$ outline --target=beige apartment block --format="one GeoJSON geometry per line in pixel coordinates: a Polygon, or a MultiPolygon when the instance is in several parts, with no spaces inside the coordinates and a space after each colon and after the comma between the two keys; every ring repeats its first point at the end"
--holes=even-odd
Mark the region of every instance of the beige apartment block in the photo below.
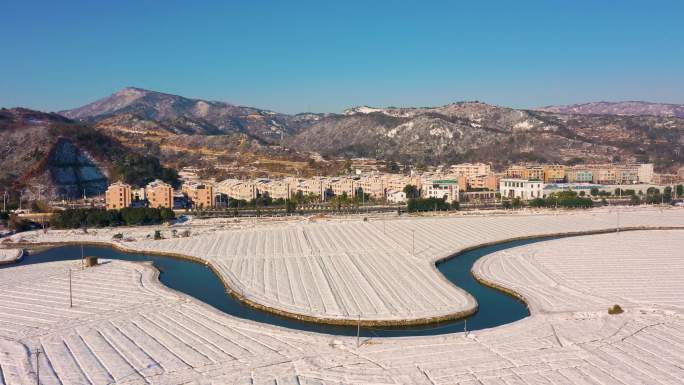
{"type": "Polygon", "coordinates": [[[390,174],[384,174],[383,176],[384,180],[384,184],[387,191],[403,191],[405,186],[411,184],[415,185],[416,183],[411,177],[402,175],[390,174]]]}
{"type": "Polygon", "coordinates": [[[149,206],[153,208],[173,208],[173,190],[172,186],[160,180],[155,180],[147,185],[145,189],[146,197],[149,203],[149,206]]]}
{"type": "Polygon", "coordinates": [[[228,195],[232,199],[244,200],[248,201],[254,199],[256,195],[255,183],[251,181],[246,181],[235,179],[227,179],[220,182],[217,188],[218,192],[228,195]]]}
{"type": "Polygon", "coordinates": [[[355,188],[354,184],[354,180],[350,178],[330,178],[327,184],[327,188],[331,189],[334,195],[339,196],[345,194],[350,197],[352,197],[355,195],[354,188],[355,188]]]}
{"type": "Polygon", "coordinates": [[[668,174],[654,173],[652,179],[654,184],[657,185],[661,186],[670,185],[676,184],[679,180],[678,175],[676,174],[668,174]]]}
{"type": "MultiPolygon", "coordinates": [[[[467,184],[470,189],[474,189],[481,190],[483,189],[497,191],[499,187],[499,179],[493,172],[488,174],[484,174],[476,175],[467,178],[467,184]]],[[[459,181],[460,186],[466,185],[459,181]]]]}
{"type": "Polygon", "coordinates": [[[505,175],[506,178],[523,178],[523,176],[526,172],[526,166],[516,165],[512,165],[506,170],[505,175]]]}
{"type": "Polygon", "coordinates": [[[617,172],[616,168],[612,166],[596,166],[592,169],[593,175],[593,182],[599,184],[606,184],[611,185],[617,183],[617,172]]]}
{"type": "Polygon", "coordinates": [[[132,189],[130,185],[121,182],[117,182],[110,185],[107,190],[105,196],[106,208],[109,210],[120,209],[131,206],[132,196],[132,189]]]}
{"type": "Polygon", "coordinates": [[[210,208],[214,206],[214,189],[212,185],[208,184],[198,183],[193,183],[192,182],[183,184],[182,188],[182,192],[191,200],[195,208],[210,208]]]}
{"type": "Polygon", "coordinates": [[[385,185],[385,179],[381,175],[377,174],[373,174],[369,175],[363,176],[355,183],[355,189],[362,188],[364,193],[368,194],[372,197],[376,199],[384,199],[386,194],[387,189],[385,185]]]}
{"type": "Polygon", "coordinates": [[[255,181],[255,186],[257,193],[261,196],[267,195],[273,199],[287,199],[290,193],[290,186],[288,182],[283,180],[274,180],[267,178],[260,178],[255,181]]]}
{"type": "Polygon", "coordinates": [[[480,175],[486,175],[491,173],[491,167],[489,164],[481,163],[462,163],[453,165],[450,168],[451,173],[458,175],[462,175],[467,178],[474,177],[480,175]]]}

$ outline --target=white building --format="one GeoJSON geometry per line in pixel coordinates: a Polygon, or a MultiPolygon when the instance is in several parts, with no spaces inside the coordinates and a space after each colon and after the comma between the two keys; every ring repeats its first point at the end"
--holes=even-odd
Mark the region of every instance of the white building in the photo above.
{"type": "Polygon", "coordinates": [[[406,195],[403,191],[391,190],[387,192],[387,201],[390,203],[402,203],[406,202],[406,195]]]}
{"type": "Polygon", "coordinates": [[[451,203],[458,200],[459,196],[459,188],[457,180],[444,179],[446,180],[433,180],[423,186],[423,193],[426,198],[431,198],[444,199],[446,203],[451,203]]]}
{"type": "Polygon", "coordinates": [[[500,180],[500,188],[499,188],[502,198],[519,198],[523,200],[531,200],[537,198],[543,198],[544,184],[542,181],[537,180],[533,180],[510,178],[505,178],[500,180]]]}
{"type": "Polygon", "coordinates": [[[638,183],[644,183],[648,184],[653,182],[654,170],[654,165],[651,163],[646,163],[644,164],[639,164],[637,172],[638,178],[638,183]]]}

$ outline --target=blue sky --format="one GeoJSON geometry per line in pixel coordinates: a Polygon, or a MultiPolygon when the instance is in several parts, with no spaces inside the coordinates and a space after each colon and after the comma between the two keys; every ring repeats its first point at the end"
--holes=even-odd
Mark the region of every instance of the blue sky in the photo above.
{"type": "Polygon", "coordinates": [[[643,100],[684,103],[684,1],[581,0],[479,1],[212,1],[8,1],[3,1],[0,14],[0,107],[22,106],[49,111],[80,106],[129,85],[188,96],[267,108],[283,112],[337,112],[354,105],[391,106],[417,106],[440,105],[462,100],[477,100],[519,108],[600,100],[643,100]]]}

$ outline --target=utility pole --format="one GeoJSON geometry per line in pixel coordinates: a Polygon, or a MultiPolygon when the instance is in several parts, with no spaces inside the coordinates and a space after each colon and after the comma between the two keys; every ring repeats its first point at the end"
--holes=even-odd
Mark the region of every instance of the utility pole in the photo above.
{"type": "Polygon", "coordinates": [[[39,347],[35,349],[36,361],[36,384],[39,385],[40,385],[39,372],[39,356],[41,352],[40,348],[39,347]]]}
{"type": "Polygon", "coordinates": [[[616,209],[617,217],[617,223],[616,232],[619,233],[620,229],[620,213],[619,208],[617,211],[616,209]]]}
{"type": "Polygon", "coordinates": [[[412,255],[415,256],[415,230],[412,230],[412,255]]]}
{"type": "Polygon", "coordinates": [[[4,212],[8,211],[6,209],[6,202],[8,195],[7,191],[4,191],[3,198],[3,212],[4,212]]]}
{"type": "Polygon", "coordinates": [[[82,270],[83,270],[85,266],[84,265],[84,252],[83,245],[81,245],[81,266],[82,270]]]}

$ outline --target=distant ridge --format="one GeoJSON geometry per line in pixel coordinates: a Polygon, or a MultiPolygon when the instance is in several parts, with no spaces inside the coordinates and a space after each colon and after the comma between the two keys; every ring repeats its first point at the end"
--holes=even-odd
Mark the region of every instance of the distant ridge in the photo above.
{"type": "Polygon", "coordinates": [[[633,101],[611,102],[602,101],[588,103],[557,106],[549,106],[538,108],[539,111],[567,114],[591,114],[610,115],[633,116],[652,116],[675,117],[684,118],[684,104],[679,104],[659,103],[639,101],[633,101]]]}

